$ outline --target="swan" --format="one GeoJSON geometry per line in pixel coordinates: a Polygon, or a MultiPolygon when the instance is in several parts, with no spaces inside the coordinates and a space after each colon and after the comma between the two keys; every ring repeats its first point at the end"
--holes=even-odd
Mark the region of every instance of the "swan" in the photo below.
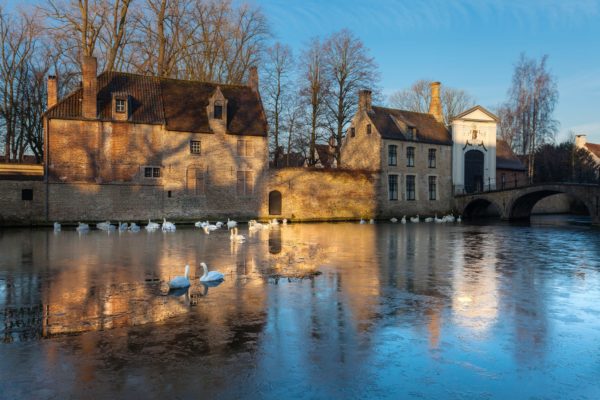
{"type": "Polygon", "coordinates": [[[203,221],[199,221],[194,223],[195,227],[199,228],[203,228],[204,224],[204,222],[203,221]]]}
{"type": "Polygon", "coordinates": [[[434,219],[431,217],[426,217],[424,221],[428,223],[433,221],[434,219]]]}
{"type": "Polygon", "coordinates": [[[138,232],[140,231],[140,227],[134,222],[132,222],[129,227],[129,230],[132,232],[138,232]]]}
{"type": "Polygon", "coordinates": [[[446,221],[444,222],[453,222],[455,221],[455,217],[451,214],[449,214],[445,216],[442,218],[446,221]]]}
{"type": "Polygon", "coordinates": [[[456,220],[456,222],[461,223],[462,221],[461,215],[459,215],[456,220]]]}
{"type": "Polygon", "coordinates": [[[166,222],[166,218],[163,218],[163,222],[162,229],[163,232],[172,232],[176,231],[176,228],[174,223],[167,221],[166,222]]]}
{"type": "Polygon", "coordinates": [[[208,226],[203,226],[202,228],[205,234],[209,235],[210,233],[210,229],[209,231],[208,226]]]}
{"type": "Polygon", "coordinates": [[[111,231],[116,229],[116,227],[115,225],[111,225],[110,221],[104,221],[106,222],[97,223],[96,226],[97,229],[105,231],[111,231]]]}
{"type": "Polygon", "coordinates": [[[76,231],[81,232],[85,232],[89,231],[89,226],[88,224],[79,222],[78,224],[78,228],[77,226],[76,231]]]}
{"type": "Polygon", "coordinates": [[[415,217],[411,217],[410,220],[413,223],[419,223],[420,221],[418,213],[415,217]]]}
{"type": "Polygon", "coordinates": [[[237,222],[233,220],[230,220],[228,217],[227,224],[228,229],[230,229],[237,226],[237,222]]]}
{"type": "Polygon", "coordinates": [[[127,222],[123,223],[122,224],[119,220],[118,226],[119,231],[124,231],[128,230],[129,227],[127,222]]]}
{"type": "Polygon", "coordinates": [[[238,232],[238,228],[236,227],[231,229],[230,239],[232,242],[243,243],[246,239],[244,235],[239,235],[238,232]]]}
{"type": "Polygon", "coordinates": [[[374,224],[375,223],[374,219],[370,219],[369,222],[369,224],[374,224]]]}
{"type": "Polygon", "coordinates": [[[177,276],[172,279],[169,283],[169,288],[171,289],[175,289],[186,288],[190,286],[190,281],[188,277],[189,275],[189,269],[190,269],[189,265],[185,265],[185,275],[183,276],[177,276]]]}
{"type": "Polygon", "coordinates": [[[394,217],[389,220],[393,223],[397,223],[398,221],[398,219],[394,217]]]}
{"type": "Polygon", "coordinates": [[[404,224],[406,224],[407,220],[406,222],[406,217],[404,214],[401,220],[401,223],[404,224]]]}
{"type": "Polygon", "coordinates": [[[61,224],[57,222],[54,222],[54,226],[53,224],[54,230],[56,232],[61,231],[61,224]]]}
{"type": "Polygon", "coordinates": [[[445,222],[444,218],[438,218],[436,213],[435,218],[435,223],[441,223],[445,222]]]}
{"type": "Polygon", "coordinates": [[[159,229],[160,228],[160,224],[158,223],[152,222],[149,218],[148,223],[145,227],[146,230],[149,231],[154,231],[159,229]]]}
{"type": "Polygon", "coordinates": [[[365,224],[366,223],[364,219],[360,219],[359,225],[360,224],[365,224]]]}
{"type": "Polygon", "coordinates": [[[270,220],[270,224],[273,225],[279,225],[279,223],[277,219],[275,217],[274,220],[273,218],[271,222],[270,220]]]}
{"type": "Polygon", "coordinates": [[[200,277],[200,281],[202,282],[206,282],[224,280],[224,275],[221,273],[217,271],[210,271],[209,273],[207,265],[203,262],[202,261],[201,265],[204,271],[204,274],[200,277]]]}
{"type": "Polygon", "coordinates": [[[283,225],[287,225],[288,221],[288,220],[284,218],[282,221],[282,223],[283,225]]]}
{"type": "Polygon", "coordinates": [[[221,228],[223,227],[224,223],[220,221],[216,222],[215,226],[220,229],[221,228]]]}

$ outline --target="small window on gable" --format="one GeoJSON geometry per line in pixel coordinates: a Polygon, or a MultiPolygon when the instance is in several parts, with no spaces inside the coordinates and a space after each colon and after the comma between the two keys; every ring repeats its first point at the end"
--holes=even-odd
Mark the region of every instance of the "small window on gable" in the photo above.
{"type": "Polygon", "coordinates": [[[200,155],[201,153],[201,141],[197,140],[191,140],[190,143],[190,153],[200,155]]]}
{"type": "Polygon", "coordinates": [[[116,98],[115,101],[115,112],[118,113],[126,113],[127,111],[127,100],[123,98],[116,98]]]}
{"type": "Polygon", "coordinates": [[[350,133],[351,137],[355,137],[355,128],[353,127],[350,128],[350,133]]]}
{"type": "Polygon", "coordinates": [[[223,106],[221,102],[215,102],[214,106],[213,115],[214,119],[222,119],[223,117],[223,106]]]}
{"type": "Polygon", "coordinates": [[[371,124],[367,124],[366,128],[367,134],[371,134],[371,124]]]}

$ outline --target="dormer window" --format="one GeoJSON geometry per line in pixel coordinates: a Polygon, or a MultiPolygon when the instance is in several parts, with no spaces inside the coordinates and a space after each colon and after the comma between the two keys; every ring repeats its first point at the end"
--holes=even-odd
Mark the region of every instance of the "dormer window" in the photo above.
{"type": "Polygon", "coordinates": [[[417,128],[415,127],[409,127],[408,130],[408,140],[415,140],[417,135],[417,128]]]}
{"type": "Polygon", "coordinates": [[[214,119],[222,119],[223,117],[223,106],[221,102],[215,102],[214,107],[213,115],[214,119]]]}
{"type": "Polygon", "coordinates": [[[127,108],[126,106],[127,104],[126,99],[121,98],[117,98],[115,101],[115,112],[118,113],[125,113],[127,112],[127,108]]]}

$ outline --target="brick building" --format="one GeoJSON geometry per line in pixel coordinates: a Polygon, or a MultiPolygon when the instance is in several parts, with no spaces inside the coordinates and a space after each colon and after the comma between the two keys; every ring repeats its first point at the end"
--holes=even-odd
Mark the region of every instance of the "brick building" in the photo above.
{"type": "MultiPolygon", "coordinates": [[[[148,193],[140,207],[163,210],[167,215],[184,218],[198,216],[230,214],[256,216],[262,200],[260,188],[264,183],[268,166],[267,124],[259,93],[256,69],[251,69],[248,85],[231,85],[170,79],[115,72],[105,72],[97,76],[95,57],[85,57],[83,61],[83,76],[82,87],[59,101],[56,97],[56,79],[49,77],[49,108],[45,115],[46,170],[48,182],[76,185],[82,197],[100,189],[119,193],[128,192],[130,198],[136,199],[131,190],[148,193]]],[[[92,212],[88,218],[101,217],[92,212]]]]}
{"type": "MultiPolygon", "coordinates": [[[[378,207],[380,216],[442,213],[452,209],[452,183],[451,179],[452,157],[452,138],[450,132],[443,123],[439,96],[432,102],[430,113],[420,113],[375,106],[371,105],[371,91],[364,90],[359,93],[359,108],[352,121],[341,150],[341,160],[343,168],[379,171],[381,175],[378,191],[378,207]]],[[[433,89],[439,91],[439,84],[433,89]]]]}

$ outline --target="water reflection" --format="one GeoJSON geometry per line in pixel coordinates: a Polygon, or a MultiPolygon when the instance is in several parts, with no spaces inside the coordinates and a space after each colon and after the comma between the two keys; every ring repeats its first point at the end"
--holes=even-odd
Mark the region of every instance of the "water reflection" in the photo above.
{"type": "Polygon", "coordinates": [[[151,397],[170,396],[186,397],[201,390],[204,397],[309,398],[355,397],[367,390],[368,397],[399,398],[398,392],[416,396],[453,398],[464,394],[455,376],[470,380],[469,397],[509,394],[524,381],[530,383],[527,396],[546,392],[558,397],[578,388],[600,390],[591,378],[599,366],[597,356],[600,333],[600,233],[585,227],[527,226],[302,224],[255,232],[244,244],[232,243],[224,230],[205,235],[194,229],[179,229],[175,234],[147,233],[117,235],[93,231],[85,235],[63,229],[60,233],[37,230],[0,231],[0,332],[4,342],[0,373],[0,387],[14,381],[6,393],[10,397],[60,397],[66,393],[82,395],[91,389],[101,398],[117,393],[151,397]],[[190,263],[192,286],[180,293],[169,292],[165,283],[181,272],[184,265],[190,263]],[[23,383],[18,374],[39,367],[49,393],[38,395],[38,386],[23,383]],[[200,283],[200,261],[225,274],[225,282],[200,283]],[[74,373],[72,377],[52,367],[59,362],[74,373]],[[542,384],[549,375],[555,384],[542,384]],[[30,341],[28,348],[15,343],[30,341]]]}

